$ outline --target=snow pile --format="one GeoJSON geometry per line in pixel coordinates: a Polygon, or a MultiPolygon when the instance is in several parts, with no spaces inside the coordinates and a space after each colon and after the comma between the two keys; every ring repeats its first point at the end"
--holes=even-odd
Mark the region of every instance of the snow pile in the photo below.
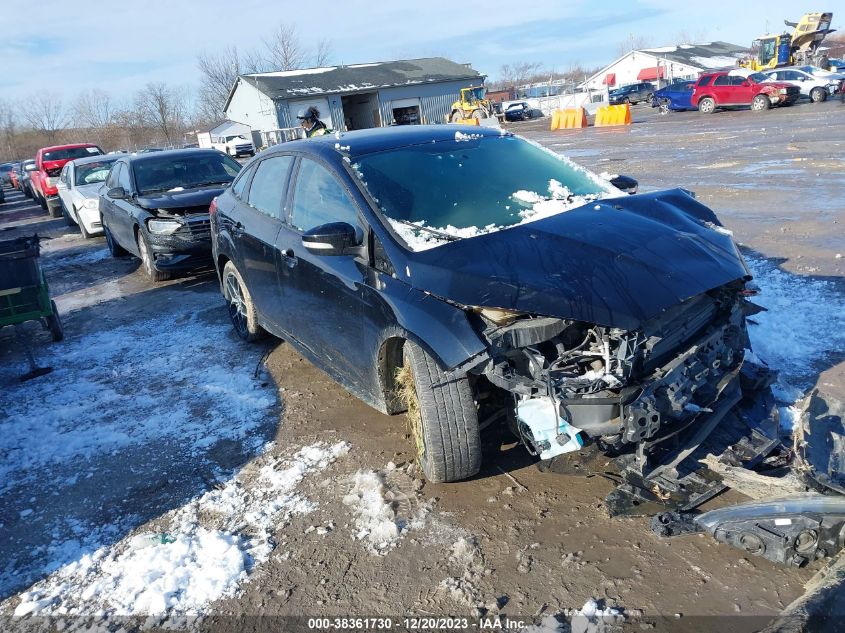
{"type": "Polygon", "coordinates": [[[624,622],[625,618],[621,610],[616,608],[601,608],[597,602],[591,598],[585,604],[582,608],[571,614],[571,620],[570,624],[572,633],[603,633],[610,628],[621,625],[624,622]]]}
{"type": "Polygon", "coordinates": [[[717,55],[715,56],[692,56],[690,59],[692,63],[703,68],[710,69],[714,69],[730,67],[735,67],[738,61],[738,57],[717,55]]]}
{"type": "Polygon", "coordinates": [[[483,135],[479,133],[475,133],[467,134],[456,130],[455,137],[455,142],[465,142],[479,139],[483,137],[483,135]]]}
{"type": "Polygon", "coordinates": [[[354,538],[366,542],[371,552],[378,554],[386,554],[409,528],[409,524],[397,516],[397,507],[391,498],[390,491],[386,485],[383,474],[372,471],[359,471],[353,477],[351,490],[342,498],[343,503],[352,509],[356,531],[354,538]]]}
{"type": "Polygon", "coordinates": [[[221,597],[233,595],[254,567],[267,559],[273,548],[272,535],[277,526],[293,515],[310,512],[312,505],[295,490],[307,475],[321,471],[350,449],[347,443],[339,442],[330,446],[319,443],[303,448],[288,460],[269,461],[259,468],[254,482],[245,470],[220,489],[207,492],[187,505],[166,515],[167,532],[159,534],[143,533],[102,548],[64,567],[20,596],[21,601],[14,611],[14,615],[122,615],[201,614],[208,603],[221,597]]]}

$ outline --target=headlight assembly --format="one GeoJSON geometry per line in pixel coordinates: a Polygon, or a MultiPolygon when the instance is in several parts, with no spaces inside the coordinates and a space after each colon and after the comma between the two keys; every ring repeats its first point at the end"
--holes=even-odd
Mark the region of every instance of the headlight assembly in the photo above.
{"type": "Polygon", "coordinates": [[[180,229],[183,224],[175,220],[151,219],[147,221],[147,226],[149,231],[154,234],[169,235],[174,233],[180,229]]]}

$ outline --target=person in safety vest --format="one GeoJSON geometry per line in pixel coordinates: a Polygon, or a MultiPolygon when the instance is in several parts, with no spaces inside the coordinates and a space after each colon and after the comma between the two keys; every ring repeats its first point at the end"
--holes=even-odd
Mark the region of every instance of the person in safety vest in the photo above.
{"type": "Polygon", "coordinates": [[[308,138],[323,135],[328,132],[327,127],[319,118],[320,114],[318,110],[314,105],[306,109],[303,109],[298,112],[297,117],[308,138]]]}

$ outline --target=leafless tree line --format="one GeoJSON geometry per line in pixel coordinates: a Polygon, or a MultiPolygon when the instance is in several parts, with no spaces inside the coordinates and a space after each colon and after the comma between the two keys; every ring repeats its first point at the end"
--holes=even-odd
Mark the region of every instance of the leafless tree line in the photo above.
{"type": "Polygon", "coordinates": [[[148,83],[129,97],[118,100],[104,90],[89,90],[68,101],[56,93],[40,92],[16,102],[0,99],[0,160],[11,160],[33,156],[39,147],[65,142],[93,141],[105,149],[134,149],[147,146],[182,146],[186,131],[196,130],[222,118],[225,101],[238,75],[259,72],[300,69],[304,67],[326,65],[333,54],[331,44],[324,39],[312,50],[303,44],[294,25],[282,24],[263,40],[261,46],[255,50],[241,51],[235,47],[203,52],[196,57],[201,80],[198,90],[192,94],[181,86],[158,82],[148,83]]]}

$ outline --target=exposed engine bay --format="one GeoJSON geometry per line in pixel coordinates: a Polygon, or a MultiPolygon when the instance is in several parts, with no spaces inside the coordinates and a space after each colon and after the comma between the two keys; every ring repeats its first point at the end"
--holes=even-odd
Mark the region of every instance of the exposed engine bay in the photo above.
{"type": "Polygon", "coordinates": [[[634,332],[554,318],[520,318],[499,326],[491,321],[484,333],[490,345],[490,360],[478,369],[495,385],[515,395],[518,415],[518,433],[531,451],[545,459],[577,447],[570,442],[578,431],[610,448],[618,450],[628,445],[653,444],[673,435],[693,424],[700,415],[709,413],[728,383],[738,374],[748,342],[745,325],[746,305],[743,282],[736,282],[692,298],[649,321],[634,332]],[[529,415],[522,415],[527,403],[541,398],[555,405],[547,410],[558,412],[541,420],[531,405],[529,415]]]}

